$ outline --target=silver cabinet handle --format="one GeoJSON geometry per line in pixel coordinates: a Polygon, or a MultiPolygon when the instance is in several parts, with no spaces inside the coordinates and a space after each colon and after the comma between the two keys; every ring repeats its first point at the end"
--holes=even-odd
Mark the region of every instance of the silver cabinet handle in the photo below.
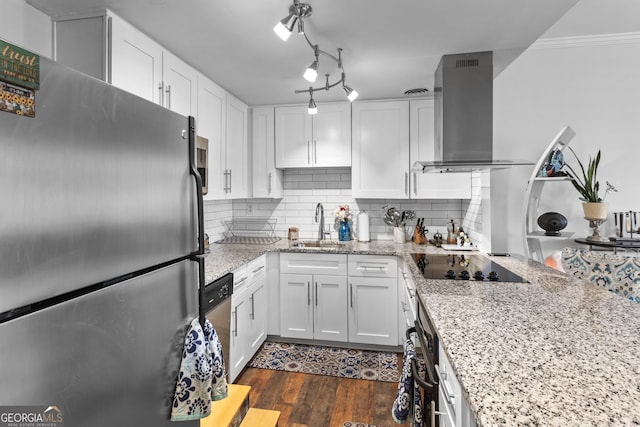
{"type": "Polygon", "coordinates": [[[268,174],[268,190],[267,194],[269,194],[270,195],[272,191],[272,174],[270,171],[268,174]]]}
{"type": "Polygon", "coordinates": [[[255,314],[254,299],[254,295],[253,293],[250,297],[251,301],[251,314],[250,316],[252,320],[255,320],[255,314]]]}
{"type": "Polygon", "coordinates": [[[308,160],[308,164],[311,164],[311,154],[310,141],[307,141],[308,160]]]}
{"type": "Polygon", "coordinates": [[[262,270],[262,268],[263,270],[265,266],[263,265],[260,266],[254,270],[252,270],[252,274],[253,272],[254,274],[262,270]]]}
{"type": "Polygon", "coordinates": [[[223,189],[224,193],[228,193],[229,188],[228,185],[228,169],[225,169],[223,174],[224,176],[224,187],[223,189]]]}
{"type": "Polygon", "coordinates": [[[374,269],[378,271],[385,271],[386,269],[386,267],[382,266],[368,266],[364,265],[359,267],[360,269],[364,269],[366,271],[370,269],[374,269]]]}
{"type": "Polygon", "coordinates": [[[353,286],[351,282],[350,285],[350,307],[353,308],[353,286]]]}
{"type": "Polygon", "coordinates": [[[165,92],[167,95],[167,103],[166,107],[170,109],[171,109],[171,85],[167,85],[165,91],[165,92]]]}
{"type": "Polygon", "coordinates": [[[234,318],[234,325],[233,334],[236,338],[237,336],[237,308],[233,310],[234,318]]]}
{"type": "Polygon", "coordinates": [[[158,103],[163,106],[164,105],[163,94],[163,82],[161,82],[158,84],[159,96],[158,103]]]}
{"type": "Polygon", "coordinates": [[[312,305],[311,304],[310,297],[311,297],[310,292],[310,282],[307,283],[308,287],[307,285],[308,291],[308,306],[312,305]]]}
{"type": "Polygon", "coordinates": [[[315,305],[318,306],[318,284],[319,283],[315,282],[315,305]]]}
{"type": "Polygon", "coordinates": [[[436,372],[440,386],[442,387],[445,398],[448,404],[453,405],[455,397],[455,395],[450,391],[446,381],[448,373],[440,371],[439,366],[436,365],[436,372]]]}
{"type": "Polygon", "coordinates": [[[414,172],[413,175],[414,180],[413,189],[414,195],[417,195],[417,177],[417,173],[414,172]]]}
{"type": "Polygon", "coordinates": [[[404,175],[404,185],[405,187],[404,192],[408,197],[409,193],[408,189],[409,179],[408,172],[405,172],[404,175]]]}
{"type": "Polygon", "coordinates": [[[229,193],[232,193],[232,171],[230,168],[228,173],[229,183],[229,193]]]}
{"type": "Polygon", "coordinates": [[[317,162],[317,142],[315,139],[313,142],[313,163],[316,164],[317,162]]]}
{"type": "Polygon", "coordinates": [[[247,277],[242,277],[242,278],[236,281],[235,284],[236,286],[241,284],[242,283],[247,280],[247,277]]]}

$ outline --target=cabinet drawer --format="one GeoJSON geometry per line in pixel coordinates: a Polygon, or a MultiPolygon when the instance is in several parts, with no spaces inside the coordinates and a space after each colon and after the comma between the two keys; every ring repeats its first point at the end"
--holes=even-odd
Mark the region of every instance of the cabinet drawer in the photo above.
{"type": "Polygon", "coordinates": [[[304,254],[282,253],[280,256],[280,273],[307,274],[340,275],[347,275],[347,255],[341,254],[304,254]]]}
{"type": "Polygon", "coordinates": [[[245,288],[247,286],[249,277],[249,271],[246,264],[233,271],[234,287],[234,294],[245,288]]]}
{"type": "Polygon", "coordinates": [[[392,256],[360,255],[348,255],[348,276],[367,277],[397,277],[397,258],[392,256]]]}
{"type": "Polygon", "coordinates": [[[258,280],[266,276],[266,259],[265,255],[261,255],[261,256],[255,259],[247,264],[247,268],[248,280],[249,284],[253,284],[258,280]]]}

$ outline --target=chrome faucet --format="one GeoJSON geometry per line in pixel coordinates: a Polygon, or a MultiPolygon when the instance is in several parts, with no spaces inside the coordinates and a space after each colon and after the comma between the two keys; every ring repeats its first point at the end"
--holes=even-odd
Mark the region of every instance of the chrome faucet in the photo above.
{"type": "Polygon", "coordinates": [[[319,224],[318,235],[318,240],[324,240],[324,222],[325,224],[324,209],[322,203],[318,203],[316,207],[315,217],[315,221],[320,223],[319,224]]]}

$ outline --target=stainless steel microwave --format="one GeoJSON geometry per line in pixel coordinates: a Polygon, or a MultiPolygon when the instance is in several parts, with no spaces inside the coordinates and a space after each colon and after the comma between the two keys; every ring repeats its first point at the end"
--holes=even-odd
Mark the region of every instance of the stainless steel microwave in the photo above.
{"type": "Polygon", "coordinates": [[[197,135],[196,142],[196,166],[198,171],[201,176],[202,180],[202,190],[203,194],[208,194],[208,181],[209,183],[208,174],[208,139],[198,136],[197,135]]]}

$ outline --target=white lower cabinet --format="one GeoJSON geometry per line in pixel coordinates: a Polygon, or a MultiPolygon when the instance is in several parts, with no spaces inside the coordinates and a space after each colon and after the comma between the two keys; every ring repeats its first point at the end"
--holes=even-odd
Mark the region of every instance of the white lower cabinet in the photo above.
{"type": "Polygon", "coordinates": [[[397,258],[392,256],[282,253],[280,257],[280,335],[287,338],[310,339],[365,344],[394,346],[398,344],[398,311],[397,258]]]}
{"type": "Polygon", "coordinates": [[[228,372],[229,382],[233,382],[242,370],[248,361],[248,352],[246,343],[248,335],[248,330],[249,324],[247,320],[249,316],[249,306],[246,289],[239,292],[234,292],[232,296],[230,343],[229,354],[225,363],[228,372]]]}
{"type": "Polygon", "coordinates": [[[325,340],[346,342],[348,337],[347,323],[347,283],[346,272],[347,256],[335,254],[297,254],[281,254],[280,261],[280,336],[290,338],[325,340]]]}
{"type": "Polygon", "coordinates": [[[234,381],[251,358],[266,339],[266,268],[265,257],[264,255],[237,269],[234,273],[234,292],[232,296],[230,341],[229,355],[226,361],[226,365],[230,382],[234,381]]]}
{"type": "Polygon", "coordinates": [[[348,337],[347,330],[347,280],[345,276],[288,274],[281,274],[280,287],[281,327],[281,337],[323,340],[346,342],[348,337]]]}
{"type": "Polygon", "coordinates": [[[441,345],[439,345],[439,363],[436,367],[439,380],[438,400],[439,410],[439,427],[476,427],[476,422],[475,417],[467,401],[463,395],[461,386],[449,360],[441,345]]]}
{"type": "Polygon", "coordinates": [[[397,258],[393,257],[366,255],[349,255],[348,271],[349,289],[349,342],[378,345],[388,345],[393,346],[398,344],[398,306],[397,258]]]}

